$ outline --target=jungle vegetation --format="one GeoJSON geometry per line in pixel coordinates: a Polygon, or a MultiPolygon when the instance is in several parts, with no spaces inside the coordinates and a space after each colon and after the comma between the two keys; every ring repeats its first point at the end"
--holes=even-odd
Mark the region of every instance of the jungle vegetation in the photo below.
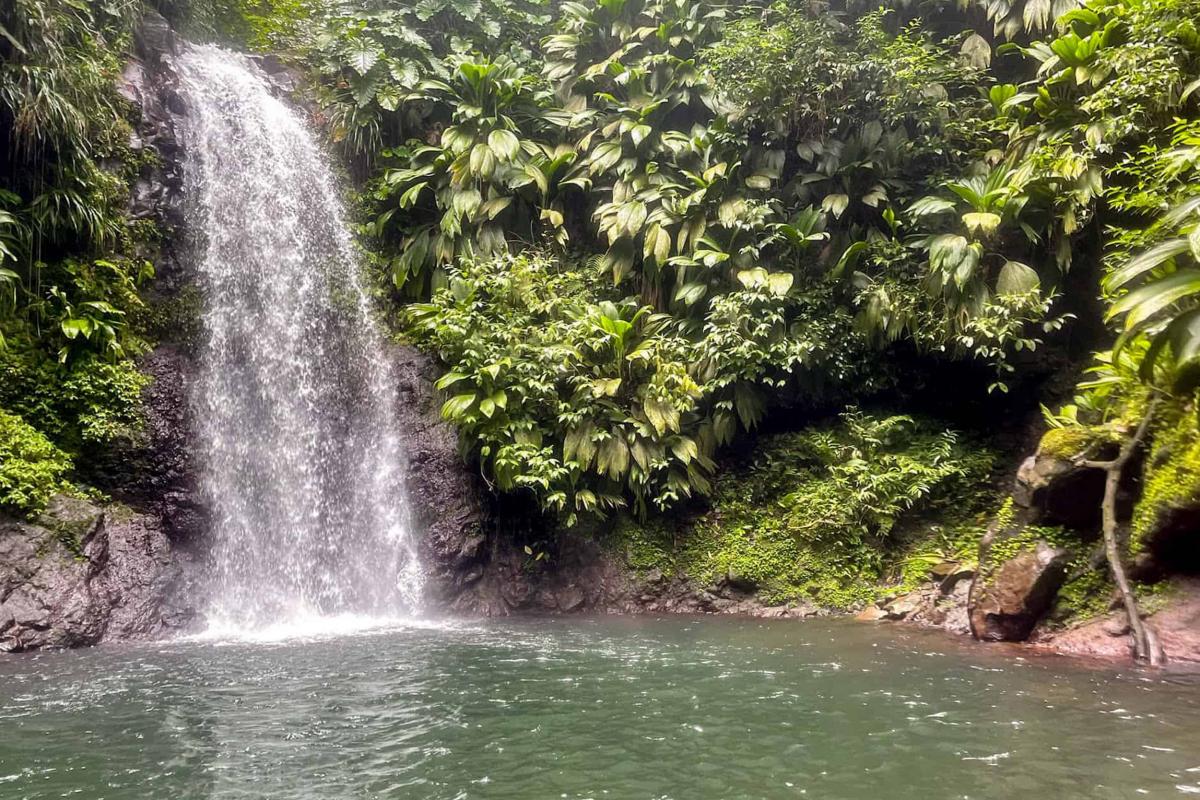
{"type": "Polygon", "coordinates": [[[791,413],[904,393],[912,365],[981,364],[965,393],[1005,393],[1043,345],[1102,299],[1111,334],[1075,402],[1052,414],[1059,424],[1133,425],[1150,392],[1188,405],[1196,386],[1198,254],[1194,179],[1199,157],[1197,4],[1185,0],[847,5],[636,0],[552,4],[495,0],[306,3],[295,1],[226,7],[254,45],[285,51],[312,74],[325,125],[364,185],[367,237],[407,335],[445,361],[443,415],[462,430],[464,446],[499,490],[526,490],[564,517],[623,508],[645,515],[711,492],[718,450],[781,409],[791,413]]]}

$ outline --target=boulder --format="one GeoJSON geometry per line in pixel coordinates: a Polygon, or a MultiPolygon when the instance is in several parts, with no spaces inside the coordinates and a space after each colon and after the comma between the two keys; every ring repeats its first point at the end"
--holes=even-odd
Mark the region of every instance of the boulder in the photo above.
{"type": "Polygon", "coordinates": [[[1071,460],[1046,453],[1039,449],[1038,453],[1026,459],[1019,469],[1013,494],[1014,505],[1026,511],[1026,519],[1039,524],[1059,524],[1082,530],[1096,530],[1100,520],[1100,504],[1103,497],[1106,476],[1103,470],[1076,465],[1071,460]]]}
{"type": "Polygon", "coordinates": [[[583,590],[577,585],[571,584],[558,590],[555,594],[555,603],[558,610],[568,613],[582,609],[586,602],[586,596],[583,590]]]}
{"type": "Polygon", "coordinates": [[[855,616],[855,620],[866,622],[878,622],[888,619],[888,612],[878,606],[872,605],[866,607],[855,616]]]}
{"type": "Polygon", "coordinates": [[[135,32],[134,41],[137,52],[144,58],[150,60],[156,69],[179,53],[179,40],[169,22],[158,11],[146,10],[135,32]]]}
{"type": "MultiPolygon", "coordinates": [[[[968,613],[968,603],[971,584],[970,580],[960,578],[949,584],[944,581],[939,587],[941,594],[932,606],[919,621],[958,635],[964,635],[970,633],[970,625],[968,613]]],[[[967,572],[965,577],[970,578],[973,573],[967,572]]]]}
{"type": "Polygon", "coordinates": [[[149,639],[186,629],[196,615],[185,599],[193,596],[194,565],[172,549],[156,518],[121,507],[102,509],[84,500],[59,496],[36,522],[0,519],[0,650],[15,651],[83,646],[111,639],[149,639]]]}
{"type": "MultiPolygon", "coordinates": [[[[1144,621],[1156,632],[1168,664],[1193,668],[1200,664],[1200,578],[1173,578],[1170,590],[1163,593],[1153,613],[1146,616],[1144,621]]],[[[1133,649],[1127,620],[1123,610],[1065,629],[1040,629],[1031,640],[1034,646],[1057,653],[1124,660],[1131,658],[1133,649]]]]}
{"type": "Polygon", "coordinates": [[[885,618],[889,620],[903,620],[930,606],[934,600],[933,593],[926,590],[917,590],[889,602],[883,609],[885,618]]]}
{"type": "Polygon", "coordinates": [[[1066,577],[1067,566],[1071,558],[1069,551],[1038,541],[1029,549],[1024,549],[1002,563],[992,565],[980,571],[971,585],[968,610],[971,631],[977,639],[992,641],[1022,641],[1029,637],[1035,625],[1048,610],[1066,577]]]}
{"type": "Polygon", "coordinates": [[[272,54],[250,56],[263,73],[273,93],[278,97],[303,103],[306,98],[295,96],[304,82],[302,71],[285,63],[278,55],[272,54]]]}

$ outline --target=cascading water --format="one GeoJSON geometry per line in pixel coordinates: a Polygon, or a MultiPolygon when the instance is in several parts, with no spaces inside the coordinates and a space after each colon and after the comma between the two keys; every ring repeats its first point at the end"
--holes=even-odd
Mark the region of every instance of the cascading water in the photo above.
{"type": "Polygon", "coordinates": [[[263,73],[245,57],[211,46],[191,46],[178,60],[182,91],[187,100],[185,188],[191,205],[189,225],[197,235],[197,271],[202,292],[205,338],[195,396],[203,487],[214,513],[210,630],[239,630],[304,624],[313,618],[343,615],[396,617],[414,609],[421,579],[402,486],[403,453],[394,416],[396,385],[363,288],[336,181],[314,137],[296,111],[273,96],[263,73]]]}

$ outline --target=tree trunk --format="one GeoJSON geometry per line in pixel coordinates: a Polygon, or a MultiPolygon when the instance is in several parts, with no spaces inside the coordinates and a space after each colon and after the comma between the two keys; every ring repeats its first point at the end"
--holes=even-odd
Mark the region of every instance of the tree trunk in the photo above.
{"type": "Polygon", "coordinates": [[[1102,524],[1106,558],[1121,596],[1134,642],[1136,659],[1157,667],[1163,663],[1163,653],[1156,635],[1151,627],[1142,620],[1135,593],[1127,577],[1121,556],[1119,538],[1120,527],[1117,517],[1117,497],[1124,468],[1136,452],[1147,434],[1154,415],[1158,401],[1155,397],[1150,403],[1145,415],[1133,436],[1123,444],[1116,458],[1103,462],[1084,461],[1085,466],[1103,469],[1106,473],[1105,491],[1102,503],[1102,524]]]}

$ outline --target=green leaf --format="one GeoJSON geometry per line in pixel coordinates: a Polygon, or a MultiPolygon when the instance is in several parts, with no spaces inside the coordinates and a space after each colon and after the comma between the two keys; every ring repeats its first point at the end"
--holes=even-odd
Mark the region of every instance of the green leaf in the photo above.
{"type": "Polygon", "coordinates": [[[699,456],[699,452],[696,444],[693,439],[681,436],[675,439],[671,444],[671,449],[674,454],[682,463],[687,464],[699,456]]]}
{"type": "MultiPolygon", "coordinates": [[[[963,41],[960,51],[969,64],[979,69],[985,69],[991,64],[992,52],[989,42],[977,33],[973,33],[963,41]]],[[[1026,0],[1031,3],[1039,0],[1026,0]]]]}
{"type": "Polygon", "coordinates": [[[441,411],[442,417],[450,421],[456,421],[463,417],[468,410],[474,405],[476,398],[476,394],[473,392],[460,394],[446,401],[443,405],[441,411]]]}
{"type": "Polygon", "coordinates": [[[794,281],[794,276],[790,273],[771,273],[768,278],[768,286],[770,293],[778,297],[785,296],[790,290],[794,281]]]}
{"type": "Polygon", "coordinates": [[[830,273],[831,277],[835,279],[839,279],[846,275],[849,269],[853,267],[861,256],[866,250],[868,246],[867,242],[857,241],[851,243],[842,254],[830,273]]]}
{"type": "Polygon", "coordinates": [[[956,206],[954,202],[934,196],[926,196],[914,201],[908,209],[909,213],[915,216],[925,216],[948,212],[954,210],[956,206]]]}
{"type": "Polygon", "coordinates": [[[500,160],[513,161],[520,152],[520,142],[516,135],[506,130],[493,130],[488,137],[488,145],[490,149],[500,160]]]}
{"type": "Polygon", "coordinates": [[[968,230],[985,234],[990,234],[998,228],[1002,221],[1001,217],[997,214],[989,212],[971,212],[962,215],[962,219],[968,230]]]}
{"type": "Polygon", "coordinates": [[[482,203],[479,208],[478,213],[489,220],[493,220],[511,204],[513,199],[511,196],[505,196],[492,199],[482,203]]]}
{"type": "Polygon", "coordinates": [[[1112,273],[1105,281],[1106,288],[1110,291],[1120,288],[1149,272],[1170,263],[1173,259],[1190,251],[1190,244],[1185,238],[1176,238],[1153,247],[1132,259],[1124,266],[1112,273]]]}
{"type": "Polygon", "coordinates": [[[462,373],[453,371],[444,375],[436,381],[435,388],[439,390],[443,390],[457,382],[467,379],[468,376],[462,373]]]}
{"type": "Polygon", "coordinates": [[[822,210],[833,214],[835,218],[840,218],[848,207],[849,201],[848,195],[841,193],[834,193],[826,196],[823,200],[821,206],[822,210]]]}
{"type": "Polygon", "coordinates": [[[469,161],[469,168],[472,174],[485,179],[492,177],[496,164],[496,158],[488,144],[478,143],[471,150],[469,161]]]}
{"type": "Polygon", "coordinates": [[[1022,263],[1014,261],[1007,261],[1001,269],[997,282],[997,294],[1004,295],[1024,294],[1031,291],[1039,286],[1040,282],[1037,272],[1030,267],[1022,263]]]}
{"type": "Polygon", "coordinates": [[[428,183],[422,182],[412,186],[401,195],[399,202],[400,207],[405,209],[410,208],[415,204],[422,190],[428,187],[428,183]]]}
{"type": "Polygon", "coordinates": [[[398,108],[400,101],[400,97],[396,88],[392,86],[386,85],[379,88],[376,92],[374,98],[380,107],[388,111],[394,111],[398,108]]]}
{"type": "Polygon", "coordinates": [[[373,42],[364,39],[360,39],[351,45],[348,54],[350,67],[364,77],[378,61],[382,54],[378,46],[373,42]]]}
{"type": "Polygon", "coordinates": [[[706,284],[695,282],[685,284],[678,289],[674,297],[675,302],[681,302],[688,306],[693,305],[705,296],[708,288],[706,284]]]}
{"type": "Polygon", "coordinates": [[[619,389],[622,382],[621,378],[604,379],[604,378],[593,380],[593,396],[597,398],[608,396],[609,397],[615,396],[619,389]]]}
{"type": "Polygon", "coordinates": [[[670,255],[671,241],[670,234],[661,228],[658,223],[653,223],[646,232],[643,257],[657,264],[665,264],[670,255]]]}
{"type": "Polygon", "coordinates": [[[744,428],[749,429],[755,427],[762,418],[765,412],[765,405],[758,392],[750,384],[740,383],[735,387],[734,398],[734,405],[737,413],[742,422],[744,428]]]}
{"type": "Polygon", "coordinates": [[[750,289],[756,288],[767,285],[769,281],[769,274],[764,268],[754,268],[747,270],[742,270],[737,273],[737,279],[745,288],[750,289]]]}
{"type": "Polygon", "coordinates": [[[623,437],[619,432],[610,436],[601,444],[598,452],[596,466],[597,472],[607,475],[613,481],[621,480],[628,469],[630,458],[630,451],[623,437]]]}
{"type": "Polygon", "coordinates": [[[1186,269],[1153,281],[1123,297],[1113,305],[1108,314],[1110,319],[1123,314],[1128,314],[1125,321],[1126,330],[1135,330],[1178,301],[1191,296],[1200,296],[1200,270],[1186,269]]]}
{"type": "Polygon", "coordinates": [[[680,415],[678,410],[668,403],[648,397],[642,405],[647,418],[657,433],[661,436],[669,432],[674,432],[679,430],[680,415]]]}

